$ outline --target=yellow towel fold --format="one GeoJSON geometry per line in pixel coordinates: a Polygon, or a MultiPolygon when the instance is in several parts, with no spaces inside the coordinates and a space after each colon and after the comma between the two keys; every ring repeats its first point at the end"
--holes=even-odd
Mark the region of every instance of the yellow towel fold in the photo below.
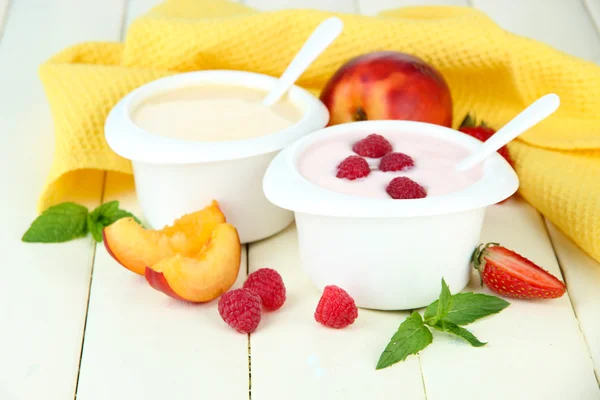
{"type": "MultiPolygon", "coordinates": [[[[433,64],[447,79],[453,94],[455,126],[467,112],[473,112],[496,129],[541,95],[551,92],[561,95],[562,104],[558,112],[510,145],[521,182],[521,194],[595,259],[600,261],[600,67],[560,52],[540,43],[504,31],[485,15],[473,9],[458,7],[409,7],[383,13],[375,17],[338,13],[345,25],[343,34],[306,72],[297,83],[316,94],[335,70],[351,57],[376,50],[396,50],[414,54],[433,64]]],[[[169,0],[133,22],[123,43],[86,43],[66,49],[43,64],[40,72],[55,124],[56,150],[48,181],[39,201],[40,210],[63,200],[69,193],[85,186],[76,184],[101,170],[131,173],[131,164],[111,151],[104,140],[103,125],[108,111],[122,96],[144,83],[178,72],[209,69],[232,69],[252,71],[279,76],[313,29],[332,13],[313,10],[294,10],[259,12],[240,5],[219,0],[169,0]]]]}

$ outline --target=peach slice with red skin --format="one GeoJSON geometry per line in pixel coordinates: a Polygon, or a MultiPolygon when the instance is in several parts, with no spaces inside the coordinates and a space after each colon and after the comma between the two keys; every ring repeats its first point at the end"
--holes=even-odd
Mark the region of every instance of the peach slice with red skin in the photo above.
{"type": "Polygon", "coordinates": [[[131,218],[123,218],[110,225],[103,230],[103,242],[109,254],[118,262],[126,268],[140,275],[145,275],[146,266],[151,266],[161,261],[177,254],[190,257],[196,256],[209,240],[215,227],[226,222],[226,218],[221,211],[217,202],[213,201],[210,205],[199,211],[185,215],[177,220],[173,225],[159,230],[146,230],[131,218]]]}
{"type": "Polygon", "coordinates": [[[145,277],[150,286],[156,290],[164,293],[173,298],[178,300],[187,301],[187,300],[181,297],[174,292],[169,285],[164,276],[161,272],[156,272],[148,267],[145,267],[145,277]]]}
{"type": "Polygon", "coordinates": [[[177,254],[145,268],[145,275],[148,282],[152,287],[174,298],[194,302],[205,302],[215,299],[230,288],[238,277],[241,258],[241,246],[237,230],[231,224],[223,223],[215,227],[208,242],[196,255],[192,257],[181,254],[177,254]]]}

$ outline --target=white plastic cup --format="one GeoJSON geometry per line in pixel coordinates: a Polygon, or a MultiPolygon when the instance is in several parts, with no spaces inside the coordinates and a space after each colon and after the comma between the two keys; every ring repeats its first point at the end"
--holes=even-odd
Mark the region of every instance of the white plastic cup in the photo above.
{"type": "Polygon", "coordinates": [[[178,74],[156,80],[140,87],[128,94],[111,111],[105,123],[105,135],[108,145],[119,155],[132,161],[137,196],[146,220],[155,230],[164,227],[183,215],[204,208],[213,200],[217,200],[228,221],[236,226],[242,243],[257,241],[273,235],[288,226],[293,220],[293,212],[278,207],[267,200],[262,190],[262,179],[269,162],[281,149],[307,134],[323,127],[328,123],[329,114],[325,106],[309,92],[297,86],[292,87],[288,94],[289,101],[301,111],[302,117],[299,122],[279,132],[245,140],[205,142],[175,139],[150,133],[135,125],[130,116],[132,111],[144,101],[161,93],[181,88],[211,84],[231,85],[267,91],[274,85],[276,78],[260,74],[241,71],[210,70],[178,74]]]}
{"type": "Polygon", "coordinates": [[[327,190],[310,182],[301,175],[297,166],[298,157],[310,146],[321,141],[352,133],[377,133],[383,135],[397,133],[424,135],[449,141],[473,151],[482,143],[466,134],[441,126],[413,121],[365,121],[332,126],[315,132],[301,139],[278,154],[267,169],[263,183],[263,188],[268,199],[275,205],[295,212],[300,257],[303,268],[318,289],[322,290],[326,285],[336,285],[348,291],[359,307],[384,310],[404,310],[427,306],[438,297],[443,277],[454,293],[464,289],[470,278],[470,258],[479,241],[486,207],[509,197],[518,189],[518,178],[508,163],[498,154],[490,156],[483,164],[483,176],[478,182],[462,190],[450,194],[419,199],[401,200],[352,196],[327,190]]]}

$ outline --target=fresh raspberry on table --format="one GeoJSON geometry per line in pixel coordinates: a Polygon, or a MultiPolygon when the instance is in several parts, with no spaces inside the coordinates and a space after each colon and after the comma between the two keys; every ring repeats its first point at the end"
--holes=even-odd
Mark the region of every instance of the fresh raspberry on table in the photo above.
{"type": "Polygon", "coordinates": [[[388,186],[387,185],[386,192],[394,199],[414,199],[423,198],[427,196],[426,190],[420,185],[414,181],[407,177],[397,177],[392,179],[388,186]]]}
{"type": "Polygon", "coordinates": [[[414,163],[413,159],[409,156],[403,153],[392,152],[385,155],[381,160],[379,166],[379,170],[385,172],[396,171],[400,171],[408,169],[414,167],[414,163]]]}
{"type": "Polygon", "coordinates": [[[364,157],[375,158],[379,158],[392,151],[392,146],[389,141],[382,136],[377,134],[370,134],[365,138],[357,142],[353,146],[353,151],[359,155],[364,157]]]}
{"type": "Polygon", "coordinates": [[[330,285],[325,287],[314,314],[315,320],[325,326],[337,329],[343,328],[352,324],[358,316],[358,310],[352,297],[344,290],[334,285],[330,285]]]}
{"type": "Polygon", "coordinates": [[[220,298],[218,304],[218,311],[224,321],[234,329],[241,333],[250,333],[256,329],[261,319],[261,298],[256,294],[249,290],[244,288],[240,288],[224,293],[220,298]]]}
{"type": "Polygon", "coordinates": [[[344,178],[349,180],[353,180],[365,177],[369,175],[371,171],[369,166],[366,160],[359,156],[349,156],[340,163],[337,168],[337,178],[344,178]]]}
{"type": "Polygon", "coordinates": [[[244,288],[249,290],[256,294],[261,298],[263,307],[270,311],[278,310],[284,303],[286,299],[286,289],[282,278],[278,272],[273,269],[267,268],[261,268],[249,275],[243,286],[244,288]]]}

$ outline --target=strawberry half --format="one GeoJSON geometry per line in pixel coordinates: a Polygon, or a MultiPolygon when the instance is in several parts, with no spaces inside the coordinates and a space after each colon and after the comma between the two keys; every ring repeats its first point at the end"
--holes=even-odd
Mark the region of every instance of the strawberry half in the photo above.
{"type": "Polygon", "coordinates": [[[564,283],[529,260],[513,251],[494,243],[481,244],[473,253],[471,262],[474,268],[478,270],[482,281],[490,290],[503,296],[522,299],[545,299],[562,297],[566,290],[564,283]]]}
{"type": "MultiPolygon", "coordinates": [[[[486,125],[484,121],[481,121],[478,125],[476,120],[469,113],[462,122],[458,130],[471,136],[483,142],[489,139],[496,131],[486,125]]],[[[498,153],[503,156],[510,165],[514,167],[513,161],[506,146],[504,146],[498,150],[498,153]]]]}

